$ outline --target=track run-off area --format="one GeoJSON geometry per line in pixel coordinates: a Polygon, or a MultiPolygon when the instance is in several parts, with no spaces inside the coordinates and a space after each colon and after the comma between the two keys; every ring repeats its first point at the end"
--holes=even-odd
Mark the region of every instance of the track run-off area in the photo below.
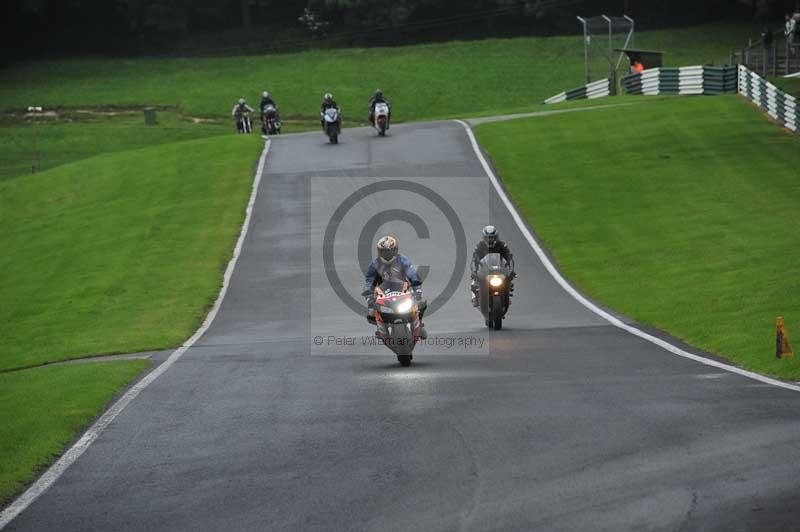
{"type": "Polygon", "coordinates": [[[39,497],[31,497],[3,530],[167,530],[426,530],[790,530],[797,527],[800,505],[800,463],[798,459],[800,395],[793,387],[681,356],[625,329],[633,325],[622,316],[608,315],[615,324],[576,299],[516,220],[465,124],[452,121],[392,126],[386,139],[367,128],[345,130],[338,146],[329,145],[320,131],[274,138],[259,165],[254,200],[220,300],[201,331],[148,378],[75,455],[74,463],[57,471],[39,497]],[[425,319],[430,338],[415,351],[413,366],[401,369],[392,353],[372,340],[373,329],[358,310],[364,259],[378,234],[396,233],[401,251],[418,263],[431,307],[425,319]],[[516,293],[502,331],[489,331],[469,301],[469,258],[482,226],[494,223],[514,252],[517,266],[516,293]]]}

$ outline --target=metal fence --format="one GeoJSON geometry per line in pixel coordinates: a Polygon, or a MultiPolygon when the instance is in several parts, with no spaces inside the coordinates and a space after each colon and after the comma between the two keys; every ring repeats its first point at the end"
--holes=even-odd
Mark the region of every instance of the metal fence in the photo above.
{"type": "Polygon", "coordinates": [[[748,46],[742,49],[732,51],[730,55],[730,64],[742,64],[764,76],[776,77],[780,75],[787,75],[800,70],[800,42],[791,43],[785,36],[782,29],[772,33],[772,37],[767,43],[762,40],[750,42],[748,46]]]}

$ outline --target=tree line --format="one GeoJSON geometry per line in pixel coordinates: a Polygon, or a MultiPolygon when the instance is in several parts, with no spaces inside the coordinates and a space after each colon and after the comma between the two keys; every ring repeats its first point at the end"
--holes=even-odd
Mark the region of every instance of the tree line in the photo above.
{"type": "Polygon", "coordinates": [[[716,18],[739,16],[777,17],[783,10],[792,9],[797,0],[671,0],[663,2],[643,0],[260,0],[4,0],[2,34],[5,59],[58,54],[126,54],[224,50],[228,47],[246,46],[281,49],[311,47],[366,45],[385,45],[457,38],[577,32],[575,14],[626,13],[636,18],[641,27],[653,28],[666,25],[703,22],[716,18]]]}

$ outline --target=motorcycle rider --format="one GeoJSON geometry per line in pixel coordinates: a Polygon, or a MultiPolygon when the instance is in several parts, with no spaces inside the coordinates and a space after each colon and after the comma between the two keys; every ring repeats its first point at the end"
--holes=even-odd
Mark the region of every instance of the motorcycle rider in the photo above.
{"type": "MultiPolygon", "coordinates": [[[[474,251],[471,266],[471,293],[472,303],[475,308],[479,305],[478,294],[479,286],[477,273],[480,261],[489,253],[498,253],[508,264],[511,272],[508,280],[513,281],[515,274],[515,266],[513,256],[507,244],[499,238],[499,233],[495,226],[491,225],[487,225],[482,230],[482,237],[474,251]]],[[[509,292],[513,292],[513,282],[511,282],[509,288],[509,292]]]]}
{"type": "MultiPolygon", "coordinates": [[[[339,107],[333,98],[332,94],[328,92],[324,94],[323,102],[320,107],[320,113],[323,115],[327,109],[333,108],[339,111],[339,118],[338,120],[341,124],[341,111],[339,107]]],[[[321,115],[320,121],[323,131],[325,131],[325,124],[324,119],[321,115]]]]}
{"type": "Polygon", "coordinates": [[[268,91],[264,91],[261,96],[260,104],[259,105],[262,121],[262,131],[267,135],[266,124],[264,118],[265,109],[268,105],[272,105],[275,109],[276,115],[276,128],[279,129],[281,124],[279,111],[276,103],[268,91]]]}
{"type": "Polygon", "coordinates": [[[387,127],[387,130],[391,121],[391,104],[388,99],[385,98],[382,91],[378,88],[375,92],[373,96],[369,101],[369,115],[368,120],[374,127],[375,123],[375,107],[377,103],[386,103],[389,108],[387,127]]]}
{"type": "Polygon", "coordinates": [[[427,334],[422,319],[427,306],[427,301],[423,298],[422,289],[422,281],[411,259],[404,255],[399,254],[399,245],[397,239],[390,234],[379,239],[376,246],[378,256],[370,264],[365,275],[365,286],[362,295],[367,298],[368,306],[367,321],[375,325],[375,305],[377,297],[383,294],[380,285],[386,280],[396,280],[407,284],[416,298],[420,323],[420,335],[422,339],[427,339],[427,334]]]}
{"type": "Polygon", "coordinates": [[[254,109],[249,106],[246,102],[244,98],[240,98],[237,103],[234,107],[232,111],[232,117],[236,119],[237,123],[237,128],[239,123],[240,118],[248,113],[253,113],[254,109]]]}

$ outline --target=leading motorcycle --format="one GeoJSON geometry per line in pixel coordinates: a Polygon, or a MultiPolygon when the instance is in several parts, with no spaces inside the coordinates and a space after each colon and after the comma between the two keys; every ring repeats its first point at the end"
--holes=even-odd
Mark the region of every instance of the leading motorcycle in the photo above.
{"type": "Polygon", "coordinates": [[[421,336],[420,309],[417,294],[408,290],[408,283],[396,281],[384,281],[376,292],[375,311],[375,319],[377,327],[376,336],[392,351],[396,354],[398,362],[403,366],[409,366],[413,357],[413,351],[421,336]]]}
{"type": "Polygon", "coordinates": [[[484,317],[486,326],[495,330],[501,330],[503,320],[509,308],[510,303],[512,275],[510,265],[497,253],[489,253],[479,263],[477,273],[479,309],[484,317]]]}
{"type": "Polygon", "coordinates": [[[386,131],[389,127],[389,107],[387,103],[383,102],[379,102],[375,104],[373,118],[373,123],[375,128],[380,136],[385,136],[386,131]]]}
{"type": "Polygon", "coordinates": [[[338,138],[340,131],[340,111],[335,108],[327,108],[322,115],[325,132],[329,139],[330,143],[334,144],[338,144],[338,138]]]}

